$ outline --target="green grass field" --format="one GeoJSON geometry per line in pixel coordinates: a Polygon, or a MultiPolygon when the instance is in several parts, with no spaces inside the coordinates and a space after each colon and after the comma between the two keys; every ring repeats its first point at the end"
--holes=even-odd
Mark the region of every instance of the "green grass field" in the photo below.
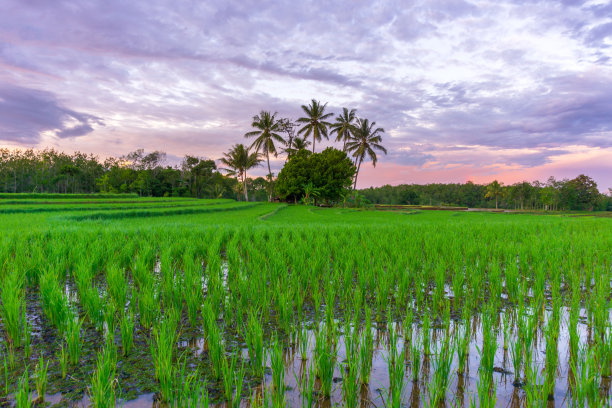
{"type": "Polygon", "coordinates": [[[553,215],[408,210],[394,212],[211,200],[96,197],[53,198],[1,196],[0,205],[0,405],[24,407],[35,399],[53,406],[152,406],[160,402],[176,408],[228,403],[232,406],[379,406],[543,406],[605,406],[610,403],[610,372],[612,360],[611,293],[612,219],[553,215]]]}

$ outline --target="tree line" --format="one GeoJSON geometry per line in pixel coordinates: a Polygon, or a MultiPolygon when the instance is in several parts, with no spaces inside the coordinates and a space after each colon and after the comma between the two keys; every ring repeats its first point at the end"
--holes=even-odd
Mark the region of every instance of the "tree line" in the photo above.
{"type": "Polygon", "coordinates": [[[35,150],[18,150],[0,149],[0,193],[136,193],[142,196],[164,196],[210,198],[230,198],[259,201],[279,199],[296,201],[306,199],[315,201],[336,202],[356,185],[359,170],[364,161],[371,160],[375,167],[377,160],[377,152],[387,153],[381,143],[383,130],[367,119],[357,117],[356,110],[347,108],[330,123],[333,113],[326,111],[327,105],[313,99],[309,105],[302,105],[303,116],[295,120],[279,117],[277,113],[262,111],[251,120],[252,129],[243,136],[253,141],[248,145],[236,144],[219,159],[219,167],[213,159],[186,155],[178,166],[166,165],[166,154],[160,151],[146,152],[140,149],[119,157],[110,157],[102,161],[93,155],[79,152],[70,155],[53,149],[35,150]],[[286,166],[296,156],[296,162],[276,176],[271,171],[270,158],[284,155],[286,166]],[[334,135],[337,142],[342,142],[343,150],[328,148],[317,154],[314,145],[334,135]],[[263,163],[267,163],[268,177],[249,178],[247,172],[263,163]],[[277,179],[281,181],[278,190],[275,185],[277,179]]]}
{"type": "Polygon", "coordinates": [[[522,210],[604,210],[612,211],[612,190],[608,196],[600,193],[594,180],[586,175],[580,175],[573,179],[556,180],[553,176],[545,182],[536,181],[532,182],[525,181],[507,185],[496,180],[488,184],[476,184],[472,182],[443,184],[439,183],[422,185],[406,184],[395,186],[386,185],[381,187],[360,190],[361,194],[370,202],[376,204],[440,205],[463,206],[477,208],[492,208],[522,210]]]}

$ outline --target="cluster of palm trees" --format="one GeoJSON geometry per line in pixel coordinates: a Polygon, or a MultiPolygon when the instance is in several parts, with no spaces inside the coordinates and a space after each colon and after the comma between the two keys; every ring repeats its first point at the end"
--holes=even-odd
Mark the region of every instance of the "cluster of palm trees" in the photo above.
{"type": "Polygon", "coordinates": [[[267,111],[261,111],[258,115],[254,116],[251,125],[253,130],[245,134],[245,138],[255,138],[249,148],[242,144],[236,144],[225,154],[221,161],[229,175],[237,177],[242,184],[245,200],[248,201],[248,194],[246,185],[247,171],[261,164],[264,157],[267,162],[269,189],[269,200],[273,199],[273,176],[270,165],[270,155],[277,157],[280,152],[286,154],[287,160],[299,150],[308,148],[312,143],[312,150],[314,154],[316,144],[324,138],[328,140],[330,135],[336,134],[335,141],[343,143],[343,150],[352,158],[357,169],[352,185],[355,190],[360,167],[363,161],[369,158],[375,167],[377,162],[377,151],[386,154],[387,150],[382,145],[382,138],[383,128],[375,127],[376,123],[356,116],[356,110],[343,108],[343,112],[336,117],[333,123],[327,122],[334,114],[325,112],[327,105],[313,99],[310,104],[301,106],[304,116],[297,119],[295,123],[285,118],[277,118],[278,114],[267,111]],[[295,133],[296,124],[302,124],[301,128],[295,133]]]}

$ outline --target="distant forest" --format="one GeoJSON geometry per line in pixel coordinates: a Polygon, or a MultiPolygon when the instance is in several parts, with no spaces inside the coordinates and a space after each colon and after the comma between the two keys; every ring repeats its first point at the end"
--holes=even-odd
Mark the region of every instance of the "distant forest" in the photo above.
{"type": "MultiPolygon", "coordinates": [[[[157,150],[148,154],[141,150],[137,150],[119,158],[111,158],[101,161],[94,155],[77,152],[71,155],[51,149],[39,150],[16,150],[0,149],[0,193],[136,193],[142,196],[163,196],[209,198],[242,198],[243,186],[237,179],[222,173],[213,160],[187,155],[178,166],[165,165],[166,154],[157,150]]],[[[496,181],[487,185],[476,184],[469,182],[462,184],[429,184],[425,185],[407,184],[395,186],[386,185],[381,187],[358,190],[363,202],[377,204],[451,205],[489,208],[563,210],[612,210],[612,197],[599,193],[596,183],[589,176],[581,175],[574,179],[556,180],[552,177],[545,183],[537,182],[524,182],[506,186],[496,181]]],[[[269,197],[269,181],[262,177],[247,178],[248,196],[251,201],[266,201],[269,197]]]]}
{"type": "Polygon", "coordinates": [[[395,186],[386,185],[381,187],[360,190],[367,200],[375,204],[388,204],[441,205],[463,206],[478,208],[494,208],[532,210],[603,210],[612,211],[612,196],[602,194],[598,191],[596,182],[584,174],[572,179],[557,180],[551,176],[546,183],[535,181],[531,183],[525,181],[506,186],[496,181],[486,185],[476,184],[472,182],[461,184],[428,184],[424,185],[406,184],[395,186]]]}

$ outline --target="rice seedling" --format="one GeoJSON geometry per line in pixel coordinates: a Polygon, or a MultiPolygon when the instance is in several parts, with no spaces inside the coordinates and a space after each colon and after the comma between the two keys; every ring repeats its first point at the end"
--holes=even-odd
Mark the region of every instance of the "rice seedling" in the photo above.
{"type": "Polygon", "coordinates": [[[306,371],[301,379],[296,378],[296,382],[298,383],[300,392],[302,399],[302,408],[308,408],[313,406],[315,401],[315,388],[316,370],[315,363],[311,362],[306,371]]]}
{"type": "Polygon", "coordinates": [[[357,408],[359,401],[359,389],[360,385],[359,376],[359,361],[352,355],[345,364],[344,369],[344,373],[342,385],[342,391],[344,406],[348,408],[357,408]]]}
{"type": "Polygon", "coordinates": [[[366,308],[366,318],[364,327],[362,331],[361,342],[360,340],[359,356],[360,378],[363,385],[369,385],[372,366],[372,360],[374,347],[373,342],[373,338],[370,317],[370,310],[366,308]]]}
{"type": "Polygon", "coordinates": [[[416,383],[419,379],[421,364],[421,340],[419,335],[415,334],[416,338],[411,341],[410,348],[411,375],[412,381],[416,383]]]}
{"type": "Polygon", "coordinates": [[[57,357],[58,360],[60,365],[61,378],[64,379],[66,378],[68,370],[69,356],[69,354],[65,351],[64,344],[62,343],[59,350],[57,357]]]}
{"type": "Polygon", "coordinates": [[[439,348],[434,355],[432,364],[433,366],[433,378],[429,385],[429,399],[432,406],[442,403],[445,399],[448,388],[453,376],[451,371],[454,353],[454,344],[447,335],[444,337],[439,348]]]}
{"type": "Polygon", "coordinates": [[[17,348],[21,347],[22,342],[23,322],[25,319],[24,306],[24,292],[23,288],[24,282],[23,276],[16,272],[8,274],[2,281],[2,287],[0,309],[0,316],[2,319],[4,329],[8,338],[8,342],[17,348]]]}
{"type": "Polygon", "coordinates": [[[300,356],[301,360],[304,361],[308,359],[308,353],[310,341],[310,333],[304,324],[298,331],[298,344],[300,356]]]}
{"type": "Polygon", "coordinates": [[[285,374],[284,363],[282,353],[282,345],[275,339],[272,343],[270,352],[271,362],[273,381],[272,380],[273,388],[273,396],[272,398],[274,406],[284,406],[285,402],[286,385],[285,384],[285,374]]]}
{"type": "Polygon", "coordinates": [[[196,371],[189,374],[186,373],[185,362],[181,364],[179,363],[180,368],[179,370],[180,374],[176,377],[177,379],[172,391],[172,395],[167,405],[171,408],[192,408],[196,407],[205,408],[209,407],[209,399],[205,384],[198,381],[196,371]]]}
{"type": "Polygon", "coordinates": [[[47,378],[48,364],[49,363],[45,364],[42,353],[35,370],[35,383],[37,394],[37,403],[43,403],[45,397],[47,385],[47,378]]]}
{"type": "Polygon", "coordinates": [[[384,394],[383,396],[383,400],[386,407],[399,408],[402,406],[402,396],[405,386],[404,379],[405,381],[405,376],[404,351],[403,350],[394,362],[386,361],[393,368],[389,369],[390,376],[389,387],[386,391],[386,401],[384,401],[384,394]]]}
{"type": "Polygon", "coordinates": [[[122,317],[120,327],[121,325],[121,339],[123,356],[128,356],[133,346],[134,340],[134,334],[135,320],[133,314],[129,313],[125,313],[122,317]]]}
{"type": "Polygon", "coordinates": [[[150,344],[150,348],[155,370],[155,378],[159,381],[161,394],[164,401],[169,401],[172,393],[174,365],[173,364],[174,353],[178,335],[177,331],[178,325],[178,316],[174,310],[171,310],[157,322],[153,330],[152,340],[150,344]]]}
{"type": "MultiPolygon", "coordinates": [[[[23,340],[24,356],[26,360],[30,360],[29,359],[31,355],[31,328],[26,317],[23,320],[23,340]]],[[[25,310],[23,314],[25,317],[25,310]]]]}
{"type": "Polygon", "coordinates": [[[210,362],[212,366],[214,378],[218,379],[222,377],[222,367],[224,359],[224,348],[222,340],[222,336],[219,329],[217,325],[213,322],[208,329],[208,347],[209,351],[208,354],[210,362]]]}
{"type": "Polygon", "coordinates": [[[4,395],[8,396],[9,392],[9,364],[7,360],[6,356],[3,356],[3,367],[4,387],[4,395]]]}
{"type": "Polygon", "coordinates": [[[25,371],[18,383],[17,391],[15,394],[15,403],[17,408],[30,408],[32,405],[32,401],[30,397],[29,378],[28,372],[28,368],[26,367],[25,371]]]}
{"type": "Polygon", "coordinates": [[[82,347],[81,336],[81,331],[83,320],[75,316],[70,316],[66,324],[66,330],[65,339],[67,346],[70,364],[74,366],[78,364],[81,352],[82,347]]]}
{"type": "Polygon", "coordinates": [[[125,280],[125,273],[122,268],[115,264],[113,264],[107,269],[106,276],[106,280],[109,294],[114,306],[115,310],[117,310],[121,313],[125,305],[127,298],[127,289],[128,287],[125,280]]]}
{"type": "Polygon", "coordinates": [[[263,336],[263,329],[261,324],[254,311],[249,312],[248,324],[245,333],[245,342],[246,340],[248,350],[251,367],[254,373],[258,377],[262,377],[264,373],[266,357],[263,336]]]}
{"type": "Polygon", "coordinates": [[[327,337],[323,327],[316,335],[314,354],[314,358],[316,363],[317,375],[321,384],[321,392],[325,397],[329,397],[331,394],[334,368],[335,368],[335,351],[331,342],[327,341],[327,337]]]}
{"type": "Polygon", "coordinates": [[[92,408],[110,408],[115,407],[117,396],[117,388],[118,384],[116,378],[116,356],[112,348],[108,346],[108,341],[106,346],[102,351],[98,353],[96,368],[92,376],[90,386],[88,390],[88,394],[92,408]]]}
{"type": "Polygon", "coordinates": [[[237,358],[236,354],[233,354],[231,358],[223,358],[222,367],[222,377],[224,389],[224,394],[226,401],[231,403],[233,399],[233,393],[235,380],[234,379],[234,374],[237,358]]]}

